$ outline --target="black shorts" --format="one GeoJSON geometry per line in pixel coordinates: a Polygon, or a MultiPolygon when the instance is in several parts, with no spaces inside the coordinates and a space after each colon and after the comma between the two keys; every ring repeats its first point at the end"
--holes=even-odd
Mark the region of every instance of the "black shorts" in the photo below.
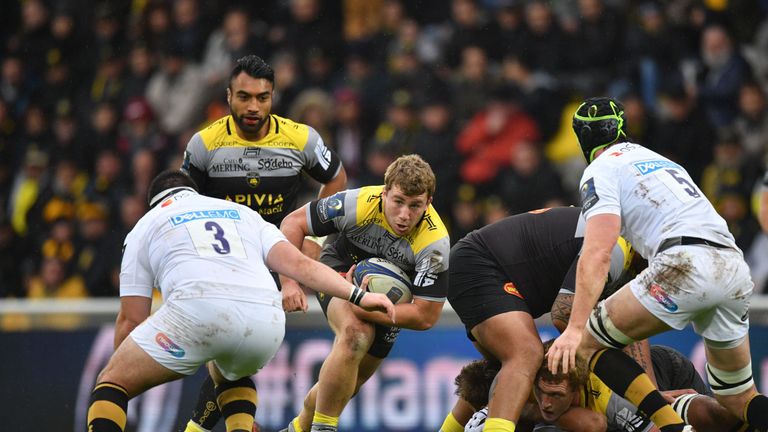
{"type": "MultiPolygon", "coordinates": [[[[398,336],[401,329],[398,327],[385,326],[373,323],[375,329],[375,333],[373,342],[367,353],[372,356],[383,359],[387,357],[393,346],[398,336]]],[[[321,254],[320,262],[329,266],[335,270],[343,274],[348,270],[350,266],[340,262],[333,262],[325,256],[321,254]]],[[[320,304],[324,314],[327,319],[327,309],[330,302],[334,297],[317,292],[316,296],[320,304]]]]}
{"type": "Polygon", "coordinates": [[[448,300],[464,324],[469,338],[474,341],[471,331],[475,326],[494,316],[511,311],[520,311],[531,314],[528,305],[519,294],[514,284],[498,267],[494,260],[476,246],[469,242],[459,241],[451,250],[450,256],[448,300]]]}
{"type": "Polygon", "coordinates": [[[669,390],[673,390],[686,389],[690,388],[696,390],[699,394],[712,395],[712,393],[696,370],[693,364],[681,353],[669,347],[658,345],[651,345],[651,357],[658,388],[662,391],[669,390]]]}

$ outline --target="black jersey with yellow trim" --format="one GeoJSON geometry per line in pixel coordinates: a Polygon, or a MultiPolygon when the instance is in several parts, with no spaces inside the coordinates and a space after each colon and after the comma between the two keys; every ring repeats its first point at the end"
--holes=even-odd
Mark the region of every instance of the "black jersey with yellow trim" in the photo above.
{"type": "Polygon", "coordinates": [[[446,296],[450,246],[448,231],[434,208],[430,205],[415,228],[403,236],[398,236],[387,222],[383,211],[382,194],[383,186],[379,185],[343,191],[328,197],[310,202],[308,220],[310,234],[321,236],[333,233],[340,233],[335,242],[325,247],[320,260],[334,268],[347,268],[360,260],[372,257],[380,257],[393,262],[412,277],[414,297],[434,301],[444,301],[446,296]]]}
{"type": "Polygon", "coordinates": [[[182,170],[190,174],[203,194],[236,202],[247,206],[256,211],[267,221],[277,225],[291,211],[295,208],[303,171],[320,183],[327,183],[338,174],[341,164],[337,154],[325,146],[322,138],[312,127],[270,114],[269,130],[265,137],[257,141],[245,140],[237,134],[232,116],[223,117],[197,133],[190,140],[185,151],[182,170]]]}

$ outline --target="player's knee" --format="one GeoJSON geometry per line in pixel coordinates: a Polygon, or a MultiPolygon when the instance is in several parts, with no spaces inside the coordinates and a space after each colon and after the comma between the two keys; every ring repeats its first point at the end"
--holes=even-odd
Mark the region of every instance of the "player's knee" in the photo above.
{"type": "Polygon", "coordinates": [[[365,353],[371,347],[375,333],[375,329],[370,324],[362,322],[349,323],[350,324],[343,328],[341,332],[337,336],[337,346],[340,348],[353,353],[365,353]]]}
{"type": "Polygon", "coordinates": [[[502,360],[502,367],[510,367],[516,369],[514,370],[529,372],[535,374],[542,362],[544,357],[544,350],[542,344],[535,341],[530,342],[532,343],[521,344],[512,348],[509,356],[502,360]]]}

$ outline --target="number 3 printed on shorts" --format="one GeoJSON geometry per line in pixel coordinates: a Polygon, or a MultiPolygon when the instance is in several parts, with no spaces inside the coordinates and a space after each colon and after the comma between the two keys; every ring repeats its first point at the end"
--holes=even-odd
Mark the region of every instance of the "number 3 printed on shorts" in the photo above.
{"type": "Polygon", "coordinates": [[[675,195],[680,201],[685,202],[695,199],[700,198],[701,194],[698,189],[684,172],[682,173],[675,169],[665,169],[664,171],[672,177],[662,176],[662,181],[675,195]]]}
{"type": "Polygon", "coordinates": [[[233,220],[222,219],[216,221],[208,220],[204,220],[189,222],[185,224],[192,239],[199,256],[215,257],[230,256],[241,258],[245,258],[245,252],[241,237],[233,220]]]}

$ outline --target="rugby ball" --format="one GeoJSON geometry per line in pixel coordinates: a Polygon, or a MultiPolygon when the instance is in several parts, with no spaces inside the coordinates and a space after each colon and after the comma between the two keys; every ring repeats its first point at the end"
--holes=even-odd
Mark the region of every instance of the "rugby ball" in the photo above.
{"type": "Polygon", "coordinates": [[[368,291],[372,292],[385,294],[394,304],[403,303],[410,303],[412,298],[410,279],[406,273],[395,264],[387,260],[380,258],[368,258],[357,263],[353,275],[354,283],[359,287],[362,283],[364,277],[368,276],[368,283],[367,287],[368,291]]]}

